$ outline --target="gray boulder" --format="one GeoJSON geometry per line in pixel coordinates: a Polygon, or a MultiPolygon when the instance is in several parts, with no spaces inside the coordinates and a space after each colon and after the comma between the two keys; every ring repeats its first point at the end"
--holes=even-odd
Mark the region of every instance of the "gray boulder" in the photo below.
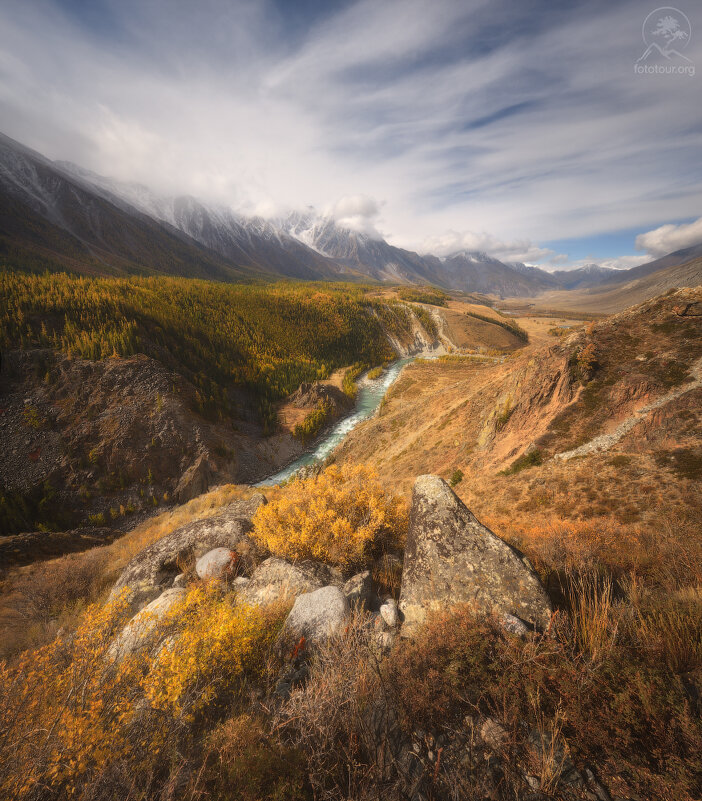
{"type": "Polygon", "coordinates": [[[238,560],[238,553],[227,548],[220,547],[209,551],[198,559],[195,566],[196,573],[201,580],[208,580],[226,578],[232,574],[238,560]]]}
{"type": "Polygon", "coordinates": [[[257,509],[266,502],[265,496],[258,493],[248,500],[235,502],[225,507],[215,515],[190,522],[148,546],[133,558],[125,568],[113,588],[109,599],[115,598],[127,587],[131,596],[134,610],[141,608],[170,584],[183,570],[184,565],[198,559],[215,548],[224,548],[237,552],[245,569],[252,567],[262,556],[258,547],[248,535],[252,528],[251,520],[257,509]]]}
{"type": "Polygon", "coordinates": [[[327,586],[312,592],[303,594],[298,596],[285,622],[279,638],[279,646],[284,653],[304,636],[307,644],[318,643],[340,632],[350,614],[350,606],[341,589],[335,586],[327,586]]]}
{"type": "Polygon", "coordinates": [[[409,636],[424,621],[429,610],[446,608],[461,603],[474,603],[478,611],[512,615],[538,628],[545,628],[550,621],[552,606],[540,581],[526,558],[480,523],[442,479],[431,474],[416,478],[406,547],[399,608],[403,619],[402,635],[409,636]]]}
{"type": "Polygon", "coordinates": [[[373,585],[370,571],[365,571],[350,578],[343,586],[342,590],[348,601],[351,607],[361,605],[370,608],[373,597],[373,585]]]}
{"type": "Polygon", "coordinates": [[[341,573],[323,564],[314,562],[304,562],[293,564],[276,557],[269,557],[254,570],[247,585],[241,589],[240,598],[246,603],[256,606],[265,605],[286,597],[291,598],[317,590],[329,584],[341,582],[341,573]]]}
{"type": "Polygon", "coordinates": [[[134,616],[125,626],[110,647],[108,653],[112,659],[119,660],[154,642],[158,626],[169,611],[178,603],[183,600],[187,592],[185,588],[172,588],[164,591],[159,597],[152,601],[134,616]]]}

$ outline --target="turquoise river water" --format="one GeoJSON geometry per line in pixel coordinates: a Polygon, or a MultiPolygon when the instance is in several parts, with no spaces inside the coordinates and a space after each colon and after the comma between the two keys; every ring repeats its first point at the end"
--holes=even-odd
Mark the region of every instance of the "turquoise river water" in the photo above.
{"type": "Polygon", "coordinates": [[[414,356],[394,361],[386,370],[381,377],[373,381],[365,381],[358,391],[355,409],[350,415],[337,422],[315,445],[313,449],[307,452],[278,472],[259,482],[256,486],[269,486],[278,484],[288,479],[301,468],[325,460],[350,431],[373,414],[380,404],[388,389],[398,377],[403,366],[412,361],[414,356]]]}

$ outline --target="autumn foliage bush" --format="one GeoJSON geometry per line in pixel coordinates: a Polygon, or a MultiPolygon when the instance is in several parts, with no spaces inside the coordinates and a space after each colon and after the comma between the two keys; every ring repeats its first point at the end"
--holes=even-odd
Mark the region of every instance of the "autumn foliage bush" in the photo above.
{"type": "Polygon", "coordinates": [[[125,596],[105,606],[90,606],[76,632],[22,657],[14,666],[0,665],[0,797],[16,799],[69,798],[148,798],[154,787],[162,786],[172,766],[170,761],[188,745],[206,716],[210,724],[245,701],[247,688],[266,682],[267,663],[285,611],[276,607],[260,610],[237,604],[213,586],[195,588],[154,628],[154,646],[117,659],[111,647],[131,613],[125,596]]]}
{"type": "Polygon", "coordinates": [[[291,560],[315,559],[344,568],[355,568],[369,563],[371,559],[384,551],[398,549],[404,540],[408,523],[407,503],[399,497],[387,493],[381,485],[375,472],[366,466],[344,467],[332,465],[317,476],[293,481],[277,499],[259,508],[254,518],[253,536],[272,553],[291,560]]]}

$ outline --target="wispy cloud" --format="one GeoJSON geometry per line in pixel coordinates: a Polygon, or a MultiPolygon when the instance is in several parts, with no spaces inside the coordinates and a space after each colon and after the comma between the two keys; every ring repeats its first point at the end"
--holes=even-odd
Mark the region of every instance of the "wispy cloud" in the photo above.
{"type": "MultiPolygon", "coordinates": [[[[686,219],[702,206],[702,130],[699,125],[699,77],[635,75],[632,66],[641,53],[640,27],[647,9],[635,0],[611,3],[595,0],[567,8],[535,0],[523,3],[479,0],[354,0],[318,15],[266,0],[207,0],[193,5],[182,0],[96,0],[88,6],[59,0],[10,1],[4,4],[0,29],[0,115],[4,131],[52,157],[73,160],[101,173],[149,184],[161,191],[185,192],[252,210],[308,206],[333,209],[341,198],[365,196],[374,212],[342,215],[363,230],[380,231],[395,243],[416,248],[426,241],[485,241],[484,248],[517,261],[559,257],[534,243],[686,219]]],[[[701,39],[694,38],[686,53],[702,69],[701,39]]]]}

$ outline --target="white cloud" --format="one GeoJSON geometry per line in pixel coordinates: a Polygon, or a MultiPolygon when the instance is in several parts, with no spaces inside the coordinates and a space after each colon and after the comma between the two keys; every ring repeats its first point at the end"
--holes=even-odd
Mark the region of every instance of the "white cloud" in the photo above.
{"type": "Polygon", "coordinates": [[[636,237],[636,249],[644,250],[654,258],[658,258],[671,252],[702,243],[702,217],[690,223],[677,225],[666,224],[636,237]]]}
{"type": "Polygon", "coordinates": [[[333,218],[340,227],[368,235],[372,238],[378,239],[383,238],[374,225],[380,213],[379,204],[369,196],[359,194],[355,195],[344,196],[331,206],[325,209],[324,214],[333,218]]]}
{"type": "MultiPolygon", "coordinates": [[[[449,235],[510,260],[559,259],[534,243],[633,228],[644,230],[666,219],[686,219],[702,202],[702,187],[691,167],[701,161],[698,78],[634,75],[633,63],[639,54],[642,13],[639,0],[625,0],[592,10],[586,2],[555,15],[544,7],[483,0],[353,0],[338,12],[327,8],[320,19],[306,19],[296,32],[271,0],[92,0],[90,18],[106,9],[102,28],[67,13],[57,0],[36,0],[30,3],[4,3],[0,32],[0,128],[52,158],[69,159],[102,174],[251,209],[334,207],[336,198],[364,195],[382,201],[382,227],[392,243],[417,248],[424,241],[449,242],[449,235]],[[496,231],[497,236],[451,232],[496,231]]],[[[380,217],[360,206],[338,216],[360,230],[377,232],[380,217]]],[[[693,39],[685,53],[702,65],[702,39],[693,39]]]]}
{"type": "Polygon", "coordinates": [[[473,232],[469,231],[459,232],[451,230],[443,234],[425,239],[420,248],[420,252],[444,256],[464,250],[485,252],[494,257],[503,261],[520,262],[530,263],[548,258],[552,260],[568,258],[563,254],[556,254],[553,250],[541,247],[527,239],[521,240],[505,241],[485,232],[473,232]]]}

